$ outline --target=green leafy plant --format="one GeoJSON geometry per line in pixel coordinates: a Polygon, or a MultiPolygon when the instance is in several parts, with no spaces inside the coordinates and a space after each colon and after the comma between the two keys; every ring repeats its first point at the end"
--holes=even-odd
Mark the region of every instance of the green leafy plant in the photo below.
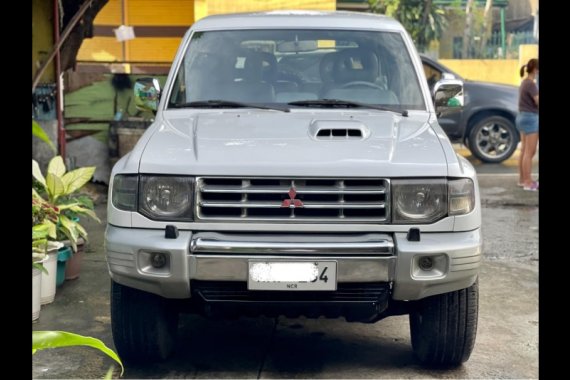
{"type": "MultiPolygon", "coordinates": [[[[39,350],[64,347],[85,346],[94,348],[104,353],[118,363],[121,367],[121,376],[124,374],[124,368],[122,362],[117,354],[107,346],[100,340],[92,337],[88,337],[72,333],[61,331],[32,331],[32,354],[35,354],[39,350]]],[[[110,378],[109,374],[112,374],[112,370],[110,370],[105,378],[110,378]]]]}
{"type": "Polygon", "coordinates": [[[32,121],[32,135],[35,136],[48,145],[55,154],[56,150],[56,149],[54,145],[47,134],[45,132],[40,126],[38,123],[33,120],[32,121]]]}
{"type": "Polygon", "coordinates": [[[64,244],[48,240],[50,233],[55,237],[55,224],[59,210],[41,199],[34,199],[34,196],[32,192],[32,267],[37,268],[45,272],[47,272],[41,263],[45,257],[48,251],[54,250],[59,248],[64,244]]]}
{"type": "Polygon", "coordinates": [[[32,200],[46,205],[58,215],[56,221],[47,219],[42,222],[48,226],[48,238],[54,240],[69,239],[74,251],[77,251],[77,242],[80,237],[87,239],[87,233],[78,221],[77,217],[82,215],[90,217],[99,222],[101,222],[93,210],[93,204],[87,197],[75,195],[92,177],[96,167],[84,167],[67,172],[65,165],[61,156],[56,156],[49,162],[46,176],[42,175],[38,162],[32,159],[32,174],[42,190],[43,196],[32,187],[32,200]]]}

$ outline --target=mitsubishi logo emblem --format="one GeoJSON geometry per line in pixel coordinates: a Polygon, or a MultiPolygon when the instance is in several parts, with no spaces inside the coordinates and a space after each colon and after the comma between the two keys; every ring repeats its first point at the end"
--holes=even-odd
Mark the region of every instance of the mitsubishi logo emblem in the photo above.
{"type": "Polygon", "coordinates": [[[296,187],[291,187],[289,191],[288,190],[289,199],[284,199],[281,205],[281,208],[300,208],[305,207],[303,203],[300,199],[296,199],[297,192],[295,188],[296,187]]]}

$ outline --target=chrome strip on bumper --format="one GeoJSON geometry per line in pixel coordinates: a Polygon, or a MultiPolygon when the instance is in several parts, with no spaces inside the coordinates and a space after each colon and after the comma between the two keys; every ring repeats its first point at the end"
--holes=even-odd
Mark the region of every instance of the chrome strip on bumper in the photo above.
{"type": "Polygon", "coordinates": [[[367,242],[328,243],[324,242],[283,242],[261,241],[234,241],[218,240],[202,238],[196,238],[191,241],[190,249],[193,254],[202,253],[252,254],[328,254],[376,254],[389,255],[393,254],[394,246],[393,241],[389,239],[367,242]]]}

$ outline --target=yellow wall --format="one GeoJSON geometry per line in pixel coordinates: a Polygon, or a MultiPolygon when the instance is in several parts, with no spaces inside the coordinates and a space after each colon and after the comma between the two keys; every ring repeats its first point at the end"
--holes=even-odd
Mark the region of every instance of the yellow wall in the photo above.
{"type": "Polygon", "coordinates": [[[122,53],[122,45],[113,37],[94,37],[96,38],[84,39],[81,47],[78,53],[77,60],[80,61],[94,61],[111,62],[120,60],[122,53]]]}
{"type": "Polygon", "coordinates": [[[456,72],[466,79],[517,85],[521,82],[518,73],[519,66],[519,60],[493,60],[471,59],[465,60],[443,59],[438,61],[445,66],[456,72]]]}
{"type": "Polygon", "coordinates": [[[530,59],[534,58],[538,58],[538,45],[534,44],[530,44],[532,45],[520,45],[519,48],[519,67],[527,63],[530,59]]]}
{"type": "Polygon", "coordinates": [[[190,26],[194,21],[194,1],[190,0],[125,0],[127,5],[127,25],[164,26],[190,26]]]}
{"type": "Polygon", "coordinates": [[[319,10],[327,10],[332,11],[336,9],[336,0],[242,0],[238,1],[234,0],[207,0],[208,14],[217,14],[241,12],[290,9],[319,10]]]}
{"type": "MultiPolygon", "coordinates": [[[[38,68],[47,58],[53,47],[53,25],[52,2],[44,0],[32,0],[32,79],[38,68]]],[[[55,82],[55,69],[52,61],[45,70],[39,83],[51,83],[55,82]]]]}
{"type": "MultiPolygon", "coordinates": [[[[136,26],[180,26],[189,27],[197,20],[208,15],[238,12],[287,9],[336,10],[336,0],[124,0],[125,12],[125,25],[136,26]]],[[[119,42],[113,37],[105,37],[97,36],[91,39],[85,39],[78,53],[77,61],[122,62],[164,62],[168,63],[172,61],[181,39],[180,37],[138,37],[125,43],[125,57],[123,57],[123,44],[119,42]]],[[[111,26],[115,28],[123,23],[123,2],[119,0],[110,0],[96,17],[94,24],[100,26],[111,26]]]]}
{"type": "Polygon", "coordinates": [[[500,60],[491,60],[473,59],[465,60],[443,59],[439,60],[440,63],[456,72],[466,79],[508,84],[519,86],[521,79],[519,73],[520,68],[523,64],[527,63],[529,59],[538,57],[538,45],[533,44],[531,45],[521,45],[519,53],[520,59],[500,60]]]}

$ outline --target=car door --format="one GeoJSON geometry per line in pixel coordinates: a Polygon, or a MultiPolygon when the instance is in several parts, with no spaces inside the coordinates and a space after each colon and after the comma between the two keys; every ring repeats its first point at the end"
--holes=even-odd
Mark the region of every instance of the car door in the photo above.
{"type": "MultiPolygon", "coordinates": [[[[438,122],[451,140],[455,141],[459,141],[463,139],[463,130],[461,126],[461,120],[463,113],[462,111],[446,115],[438,118],[438,122]]],[[[432,64],[424,57],[422,57],[422,64],[431,94],[433,94],[433,86],[442,78],[443,72],[440,68],[432,64]]],[[[467,100],[467,96],[465,96],[466,102],[467,100]]]]}

